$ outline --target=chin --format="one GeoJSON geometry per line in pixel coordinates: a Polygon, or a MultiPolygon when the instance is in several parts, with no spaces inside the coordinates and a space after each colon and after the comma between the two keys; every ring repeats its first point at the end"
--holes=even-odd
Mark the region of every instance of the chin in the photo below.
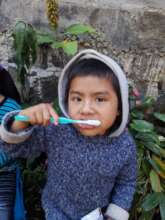
{"type": "Polygon", "coordinates": [[[86,130],[82,129],[84,130],[79,129],[79,131],[82,135],[90,137],[95,137],[93,136],[102,135],[100,133],[92,130],[86,130]]]}

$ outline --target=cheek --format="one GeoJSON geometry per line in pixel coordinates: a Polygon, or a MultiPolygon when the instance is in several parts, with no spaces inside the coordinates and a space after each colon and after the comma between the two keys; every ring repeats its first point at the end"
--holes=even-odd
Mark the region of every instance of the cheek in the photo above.
{"type": "Polygon", "coordinates": [[[113,122],[114,122],[114,118],[110,117],[108,118],[104,118],[102,121],[102,127],[106,129],[112,126],[113,122]]]}
{"type": "Polygon", "coordinates": [[[68,113],[70,117],[74,117],[75,113],[76,115],[77,109],[73,103],[72,102],[68,102],[68,113]]]}
{"type": "Polygon", "coordinates": [[[68,113],[71,117],[72,112],[72,108],[73,109],[71,104],[68,102],[68,113]]]}
{"type": "Polygon", "coordinates": [[[70,101],[68,99],[68,104],[67,108],[69,116],[71,113],[71,109],[72,109],[70,101]]]}
{"type": "Polygon", "coordinates": [[[102,119],[104,123],[105,126],[112,125],[116,119],[118,117],[119,113],[117,106],[114,106],[113,108],[109,106],[109,107],[106,108],[105,111],[102,112],[102,119]]]}
{"type": "Polygon", "coordinates": [[[105,106],[103,106],[105,107],[101,109],[103,117],[106,118],[107,116],[107,118],[111,117],[115,117],[119,114],[118,107],[117,103],[111,103],[109,104],[105,106]]]}

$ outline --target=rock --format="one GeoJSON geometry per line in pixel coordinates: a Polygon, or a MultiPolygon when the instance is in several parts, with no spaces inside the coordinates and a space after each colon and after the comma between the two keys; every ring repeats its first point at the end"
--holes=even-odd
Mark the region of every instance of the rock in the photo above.
{"type": "Polygon", "coordinates": [[[28,74],[28,78],[27,76],[30,85],[29,98],[29,102],[35,104],[41,102],[54,102],[57,97],[57,84],[59,73],[60,71],[61,73],[61,69],[53,66],[49,66],[48,68],[43,70],[44,69],[33,67],[31,70],[30,74],[28,74]]]}
{"type": "MultiPolygon", "coordinates": [[[[165,114],[165,92],[161,93],[163,94],[160,94],[154,106],[154,112],[156,112],[160,113],[165,114]]],[[[157,119],[154,119],[155,121],[156,130],[162,135],[165,136],[165,125],[164,127],[165,123],[164,122],[157,119]]]]}
{"type": "Polygon", "coordinates": [[[165,114],[165,92],[161,93],[163,94],[160,94],[156,101],[154,108],[154,111],[159,112],[165,114]]]}

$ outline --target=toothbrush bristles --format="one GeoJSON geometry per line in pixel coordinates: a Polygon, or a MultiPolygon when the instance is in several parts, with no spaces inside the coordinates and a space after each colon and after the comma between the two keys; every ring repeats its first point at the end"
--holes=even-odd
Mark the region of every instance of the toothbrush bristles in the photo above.
{"type": "Polygon", "coordinates": [[[98,126],[102,123],[98,120],[85,120],[84,122],[87,124],[97,126],[98,126]]]}

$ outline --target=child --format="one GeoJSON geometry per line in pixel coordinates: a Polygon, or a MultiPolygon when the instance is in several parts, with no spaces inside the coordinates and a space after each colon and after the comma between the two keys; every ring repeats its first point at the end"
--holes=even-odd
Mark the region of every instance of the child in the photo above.
{"type": "MultiPolygon", "coordinates": [[[[15,161],[11,160],[8,156],[4,151],[0,150],[0,219],[5,220],[24,220],[23,215],[24,217],[24,213],[19,210],[19,214],[17,211],[18,211],[18,206],[22,208],[23,208],[22,197],[20,197],[20,193],[18,193],[18,191],[20,192],[20,187],[17,187],[20,182],[20,176],[18,176],[20,173],[18,166],[15,161]]],[[[9,73],[0,65],[0,124],[1,124],[3,116],[7,113],[16,110],[20,110],[21,108],[20,103],[21,103],[19,94],[11,77],[9,73]]]]}
{"type": "Polygon", "coordinates": [[[126,128],[128,120],[128,88],[126,79],[123,72],[116,62],[108,57],[93,50],[87,49],[76,55],[65,67],[60,77],[58,90],[59,94],[59,105],[64,115],[71,118],[84,120],[89,119],[96,119],[101,122],[101,126],[86,125],[82,124],[64,125],[58,124],[58,116],[50,104],[40,104],[23,110],[19,112],[14,112],[7,115],[3,121],[2,138],[9,143],[18,143],[16,144],[7,144],[3,148],[10,153],[12,157],[29,157],[34,154],[40,152],[46,152],[48,157],[48,167],[47,182],[42,195],[42,202],[47,220],[101,220],[103,217],[109,220],[127,220],[129,216],[128,211],[130,209],[135,189],[136,175],[136,148],[133,140],[126,128]],[[14,121],[14,115],[17,114],[28,116],[30,121],[26,122],[14,121]],[[50,124],[50,117],[54,117],[55,123],[50,124]]]}

